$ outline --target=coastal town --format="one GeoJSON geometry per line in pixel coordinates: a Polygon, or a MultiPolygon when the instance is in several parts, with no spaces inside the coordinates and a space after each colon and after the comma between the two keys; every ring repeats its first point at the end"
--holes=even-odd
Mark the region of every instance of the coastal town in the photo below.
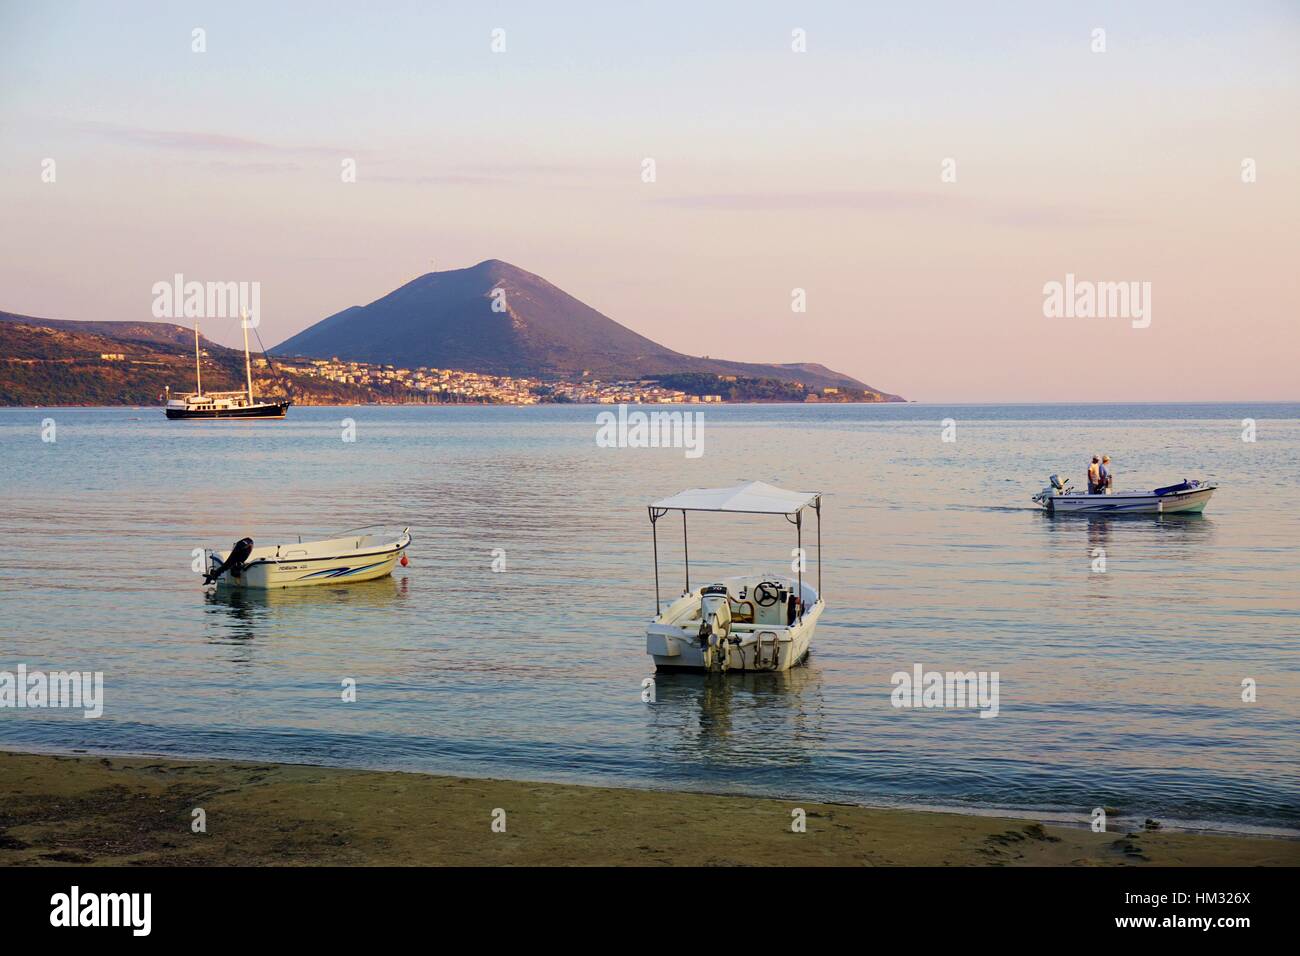
{"type": "MultiPolygon", "coordinates": [[[[587,378],[577,382],[555,381],[538,378],[501,376],[461,370],[426,367],[409,368],[331,358],[306,360],[275,360],[275,368],[291,377],[301,379],[318,379],[375,390],[398,402],[456,402],[525,405],[549,403],[620,404],[722,403],[723,397],[717,394],[692,394],[680,389],[668,387],[653,379],[605,382],[587,378]]],[[[720,381],[736,381],[736,376],[721,376],[720,381]]],[[[257,359],[258,367],[266,367],[267,359],[257,359]]]]}
{"type": "MultiPolygon", "coordinates": [[[[519,406],[549,404],[713,404],[743,402],[865,402],[900,401],[899,397],[837,383],[791,381],[789,377],[671,369],[615,374],[581,367],[553,375],[536,372],[511,375],[480,369],[359,361],[339,357],[283,356],[251,356],[253,390],[272,401],[289,401],[296,405],[382,404],[498,404],[519,406]]],[[[242,391],[246,385],[245,354],[204,340],[196,353],[191,331],[178,326],[138,324],[76,323],[36,319],[0,313],[0,405],[138,405],[177,398],[194,391],[197,358],[205,391],[242,391]]]]}

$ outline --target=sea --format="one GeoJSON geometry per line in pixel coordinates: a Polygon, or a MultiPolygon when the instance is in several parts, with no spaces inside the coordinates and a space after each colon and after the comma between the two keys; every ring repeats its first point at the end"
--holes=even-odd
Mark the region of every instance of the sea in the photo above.
{"type": "MultiPolygon", "coordinates": [[[[1115,825],[1300,833],[1300,404],[730,405],[642,408],[698,415],[700,447],[601,447],[600,407],[293,407],[283,422],[168,422],[158,407],[0,409],[0,670],[102,672],[103,716],[70,709],[0,707],[0,749],[48,752],[223,758],[704,792],[1017,815],[1084,825],[1103,807],[1115,825]],[[784,674],[654,674],[643,632],[657,605],[648,503],[684,489],[754,481],[823,494],[820,555],[811,513],[803,526],[807,572],[827,602],[806,664],[784,674]],[[380,581],[258,593],[204,589],[193,554],[251,536],[260,546],[370,527],[410,528],[409,565],[380,581]],[[1094,518],[1046,515],[1030,500],[1056,473],[1082,486],[1091,455],[1110,454],[1117,490],[1204,479],[1220,485],[1204,515],[1094,518]],[[997,716],[970,706],[898,706],[898,674],[930,671],[997,674],[997,716]]],[[[781,516],[694,514],[688,520],[691,581],[793,567],[796,529],[781,516]]],[[[659,523],[660,598],[678,596],[686,579],[679,518],[659,523]]]]}

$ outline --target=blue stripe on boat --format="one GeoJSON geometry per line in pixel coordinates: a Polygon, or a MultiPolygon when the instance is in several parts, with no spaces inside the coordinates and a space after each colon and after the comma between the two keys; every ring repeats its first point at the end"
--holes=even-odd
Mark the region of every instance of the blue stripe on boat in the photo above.
{"type": "Polygon", "coordinates": [[[332,569],[314,572],[305,576],[298,580],[305,580],[309,578],[322,577],[327,577],[332,578],[346,576],[363,572],[380,566],[386,562],[378,562],[368,565],[355,568],[346,567],[338,569],[332,569]]]}

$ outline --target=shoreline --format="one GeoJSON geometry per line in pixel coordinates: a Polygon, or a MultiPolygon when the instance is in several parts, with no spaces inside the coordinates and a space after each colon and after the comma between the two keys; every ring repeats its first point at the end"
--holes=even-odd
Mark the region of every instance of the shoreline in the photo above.
{"type": "MultiPolygon", "coordinates": [[[[751,400],[710,403],[667,403],[665,407],[698,407],[775,406],[806,407],[814,405],[847,406],[911,406],[935,408],[1069,407],[1157,407],[1198,406],[1272,406],[1300,404],[1300,398],[1287,399],[1246,399],[1159,401],[1146,400],[1098,402],[1090,401],[965,401],[951,402],[914,400],[863,402],[833,401],[805,402],[751,400]]],[[[524,408],[547,407],[610,408],[618,404],[590,402],[540,402],[528,404],[497,402],[428,403],[424,402],[359,402],[315,403],[294,401],[294,407],[313,408],[403,407],[472,408],[524,408]]],[[[52,405],[0,405],[0,410],[80,409],[89,410],[138,409],[161,409],[162,405],[125,403],[110,405],[75,403],[52,405]]],[[[628,402],[629,406],[652,408],[662,404],[628,402]]]]}
{"type": "MultiPolygon", "coordinates": [[[[350,402],[324,403],[293,401],[293,407],[308,408],[410,407],[469,408],[499,407],[504,408],[566,407],[615,408],[620,404],[642,408],[668,407],[709,408],[726,406],[785,405],[796,407],[815,405],[860,406],[918,404],[910,400],[865,402],[833,401],[800,402],[756,399],[755,400],[708,402],[635,402],[613,403],[591,402],[536,402],[530,403],[508,402],[350,402]]],[[[110,405],[67,403],[55,405],[4,405],[0,407],[19,410],[62,409],[162,409],[161,405],[116,404],[110,405]]]]}
{"type": "Polygon", "coordinates": [[[1027,818],[726,795],[488,779],[261,762],[12,752],[0,750],[0,865],[714,865],[856,866],[861,865],[1151,865],[1182,866],[1300,865],[1300,841],[1283,837],[1165,830],[1094,832],[1085,827],[1036,822],[1027,818]],[[795,808],[806,813],[806,832],[792,832],[795,808]],[[198,809],[202,809],[207,832],[191,830],[198,809]],[[493,823],[502,810],[505,832],[494,832],[493,823]]]}

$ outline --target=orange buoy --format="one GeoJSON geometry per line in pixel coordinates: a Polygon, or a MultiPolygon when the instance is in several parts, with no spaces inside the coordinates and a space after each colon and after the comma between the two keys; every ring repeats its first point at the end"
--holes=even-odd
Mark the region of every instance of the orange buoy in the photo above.
{"type": "Polygon", "coordinates": [[[408,561],[407,557],[404,552],[401,557],[400,562],[401,566],[404,567],[408,566],[408,561]]]}

